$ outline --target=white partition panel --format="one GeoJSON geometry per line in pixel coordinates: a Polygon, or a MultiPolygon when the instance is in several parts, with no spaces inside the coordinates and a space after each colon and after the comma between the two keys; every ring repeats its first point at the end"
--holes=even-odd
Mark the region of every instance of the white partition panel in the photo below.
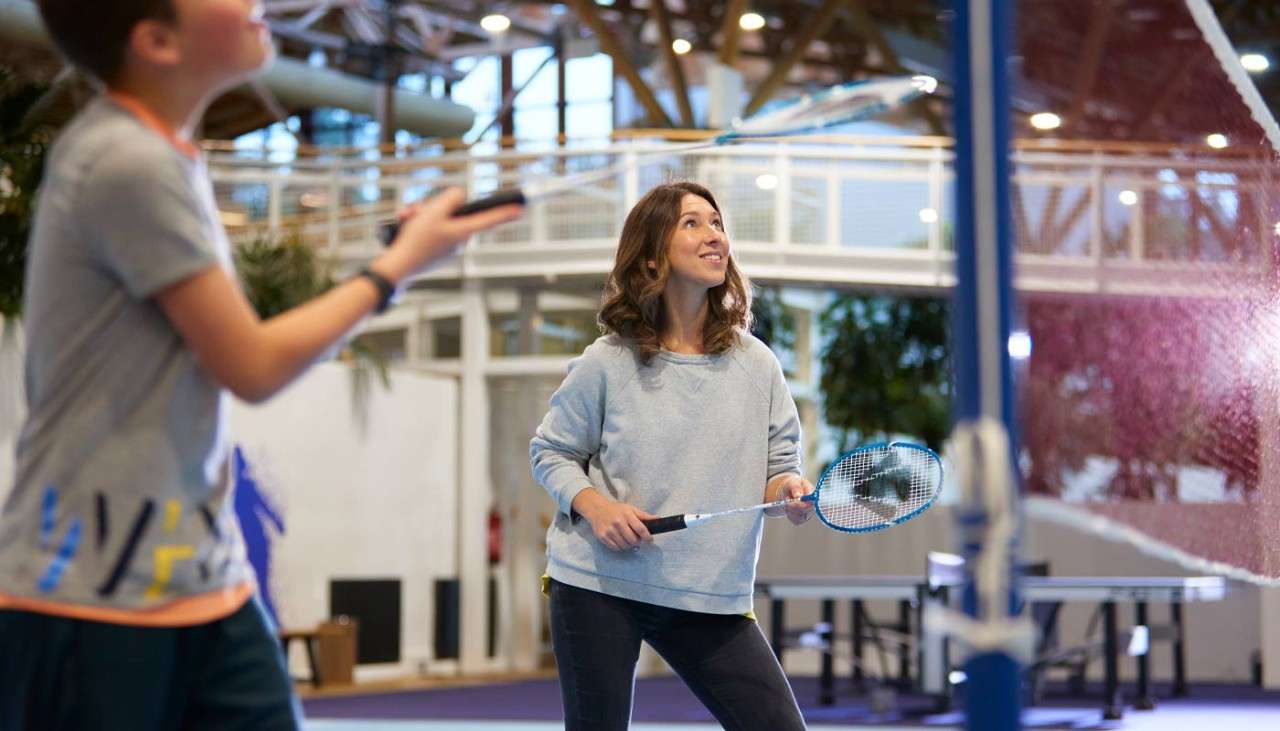
{"type": "Polygon", "coordinates": [[[273,538],[270,583],[284,627],[308,627],[328,617],[330,579],[398,578],[401,583],[401,664],[357,668],[357,679],[384,674],[401,674],[431,667],[434,618],[433,581],[457,575],[457,388],[455,380],[393,370],[389,391],[373,378],[364,407],[355,407],[351,369],[341,363],[319,364],[291,387],[259,407],[236,402],[232,412],[232,437],[243,450],[260,490],[284,518],[285,535],[273,538]]]}

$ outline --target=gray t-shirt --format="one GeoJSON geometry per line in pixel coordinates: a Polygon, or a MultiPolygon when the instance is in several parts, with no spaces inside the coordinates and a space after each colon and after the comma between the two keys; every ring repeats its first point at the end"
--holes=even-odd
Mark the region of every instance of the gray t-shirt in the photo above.
{"type": "Polygon", "coordinates": [[[201,366],[152,297],[162,289],[216,265],[231,269],[230,253],[203,160],[190,157],[105,95],[93,101],[65,130],[50,153],[31,238],[24,315],[28,335],[25,377],[29,414],[18,441],[15,484],[0,514],[0,593],[39,600],[120,609],[148,608],[253,580],[230,501],[225,393],[201,366]]]}
{"type": "Polygon", "coordinates": [[[547,534],[548,574],[563,583],[637,601],[705,613],[736,614],[750,611],[763,522],[762,513],[756,512],[712,520],[689,529],[655,536],[654,543],[632,551],[612,551],[596,539],[588,522],[571,516],[571,501],[585,486],[658,516],[710,512],[760,503],[768,480],[781,473],[800,473],[800,423],[778,360],[761,341],[745,334],[731,350],[716,356],[660,353],[645,367],[627,342],[616,336],[601,337],[573,362],[530,446],[533,475],[560,506],[547,534]]]}

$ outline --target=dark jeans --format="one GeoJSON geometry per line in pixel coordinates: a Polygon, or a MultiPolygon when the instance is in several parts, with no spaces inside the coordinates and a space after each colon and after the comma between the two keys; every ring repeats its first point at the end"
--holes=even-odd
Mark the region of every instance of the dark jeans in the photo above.
{"type": "Polygon", "coordinates": [[[86,621],[13,610],[0,610],[0,729],[7,731],[60,731],[101,730],[140,731],[213,730],[293,731],[301,727],[301,713],[288,676],[280,643],[256,598],[226,618],[197,626],[173,628],[141,627],[86,621]]]}
{"type": "Polygon", "coordinates": [[[627,729],[630,723],[635,670],[642,640],[653,647],[725,728],[734,731],[789,731],[806,728],[787,680],[756,622],[742,615],[707,614],[674,609],[618,598],[552,581],[550,587],[550,614],[552,638],[558,667],[567,731],[607,731],[627,729]]]}

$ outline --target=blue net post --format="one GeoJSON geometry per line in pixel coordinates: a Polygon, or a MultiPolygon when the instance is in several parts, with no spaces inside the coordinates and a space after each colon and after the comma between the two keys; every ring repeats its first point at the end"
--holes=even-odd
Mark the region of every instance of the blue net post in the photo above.
{"type": "MultiPolygon", "coordinates": [[[[1008,344],[1012,306],[1012,234],[1010,208],[1010,108],[1007,69],[1013,25],[1011,1],[1005,0],[952,0],[953,15],[951,44],[955,119],[955,235],[957,283],[953,305],[953,327],[957,396],[955,412],[958,425],[984,418],[1003,422],[1011,444],[1016,444],[1008,344]]],[[[963,667],[967,678],[965,694],[966,728],[972,731],[1009,731],[1020,729],[1020,665],[1009,652],[984,648],[969,656],[963,667]]],[[[987,515],[971,506],[957,510],[968,573],[963,602],[965,613],[981,620],[973,571],[987,515]]],[[[1010,590],[1009,605],[1014,607],[1016,598],[1010,590]]]]}

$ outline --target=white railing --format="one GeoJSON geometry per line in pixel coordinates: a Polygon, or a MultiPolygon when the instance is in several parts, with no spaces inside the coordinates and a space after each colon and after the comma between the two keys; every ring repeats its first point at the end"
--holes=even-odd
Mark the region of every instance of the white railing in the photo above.
{"type": "MultiPolygon", "coordinates": [[[[262,161],[224,153],[211,154],[211,172],[229,230],[236,239],[294,234],[347,265],[377,253],[376,228],[400,205],[445,185],[462,185],[475,197],[499,188],[621,162],[640,161],[612,178],[532,205],[524,219],[487,234],[424,279],[599,277],[608,271],[623,217],[646,189],[668,179],[692,179],[707,185],[718,197],[738,253],[750,275],[764,280],[927,288],[952,285],[951,151],[943,139],[811,137],[706,149],[679,157],[653,158],[667,143],[637,140],[585,148],[475,155],[464,151],[417,158],[262,161]]],[[[1060,149],[1021,149],[1015,152],[1012,212],[1017,234],[1018,286],[1034,290],[1138,292],[1181,286],[1189,292],[1212,291],[1202,282],[1205,271],[1224,272],[1250,283],[1268,271],[1276,217],[1266,193],[1271,166],[1255,160],[1200,151],[1113,148],[1104,152],[1073,143],[1060,149]]]]}

